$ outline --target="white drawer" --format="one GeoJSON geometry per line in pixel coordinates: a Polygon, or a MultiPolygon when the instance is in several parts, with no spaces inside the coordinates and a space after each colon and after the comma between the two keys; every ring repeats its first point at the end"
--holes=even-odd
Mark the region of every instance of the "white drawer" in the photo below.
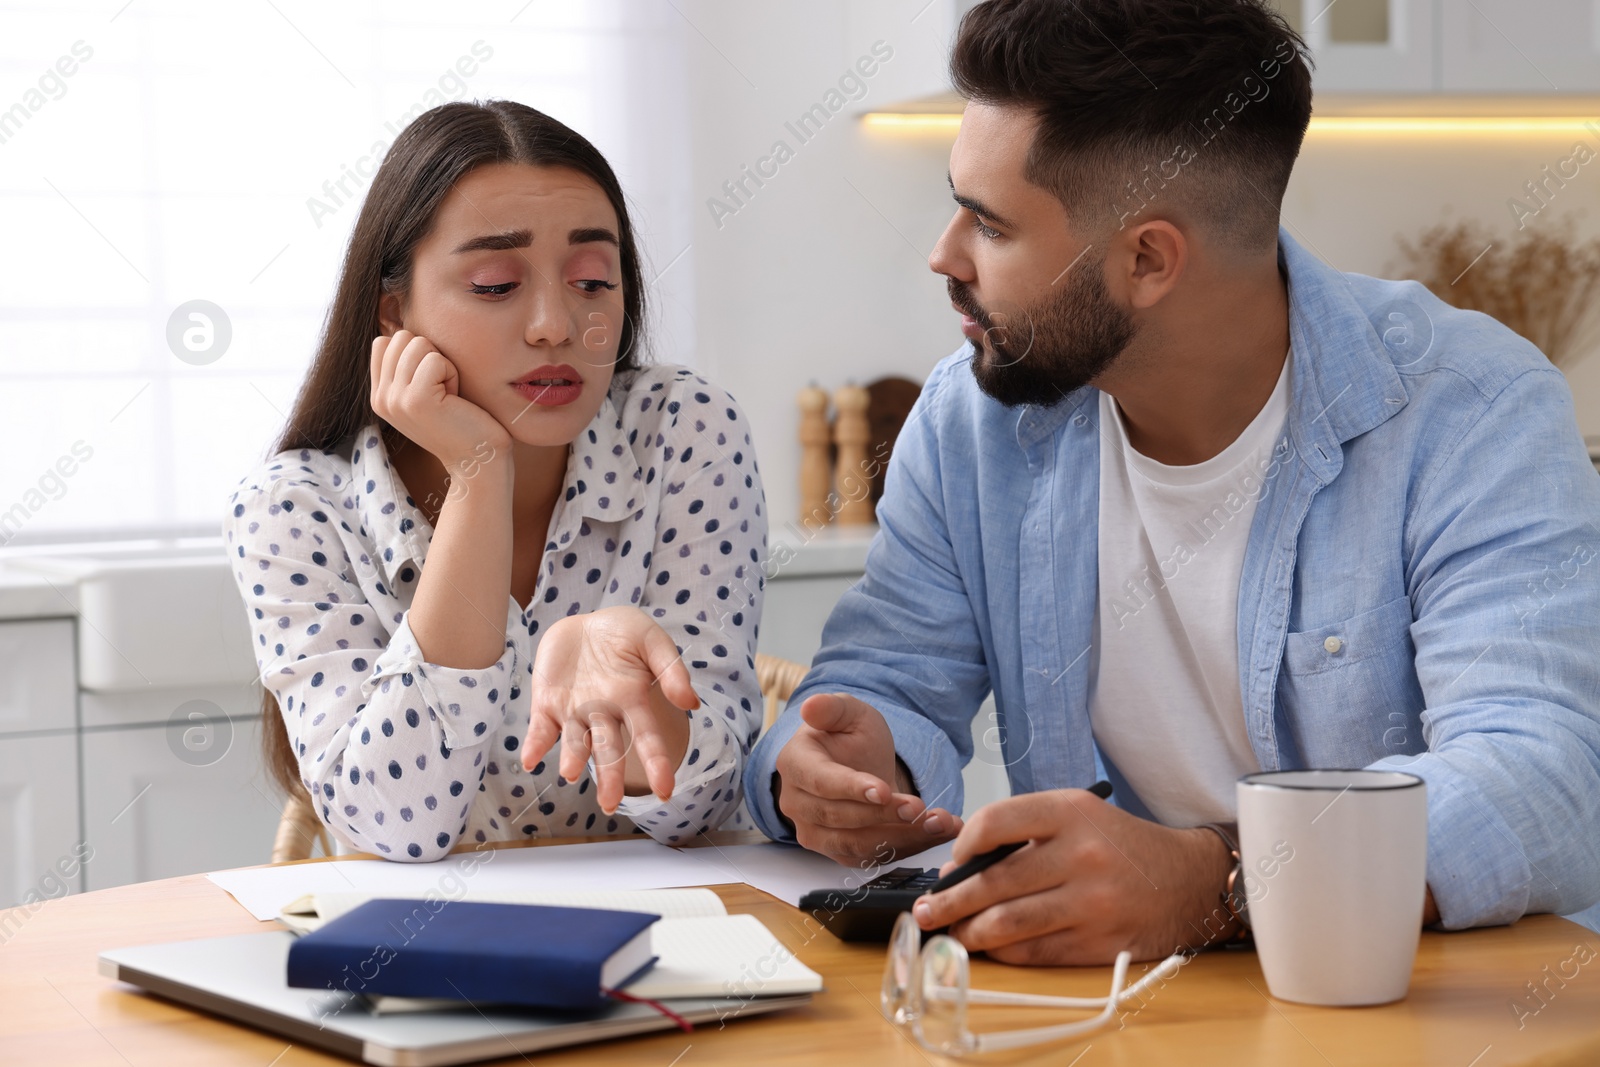
{"type": "Polygon", "coordinates": [[[150,688],[140,691],[105,692],[83,691],[80,696],[82,726],[89,728],[179,723],[185,721],[196,711],[205,719],[215,718],[244,719],[259,715],[261,706],[260,688],[253,681],[245,684],[150,688]]]}
{"type": "MultiPolygon", "coordinates": [[[[77,739],[69,734],[35,737],[0,737],[0,843],[0,910],[24,902],[31,893],[34,899],[53,899],[81,889],[82,864],[93,852],[79,837],[79,791],[77,739]]],[[[0,925],[0,949],[21,922],[31,921],[37,913],[14,914],[8,924],[0,925]]]]}
{"type": "Polygon", "coordinates": [[[252,721],[218,721],[185,729],[204,729],[205,748],[188,751],[170,728],[148,727],[84,732],[82,743],[84,774],[84,824],[95,855],[84,869],[85,889],[95,890],[142,881],[268,862],[283,800],[266,782],[261,762],[259,723],[252,721]]]}
{"type": "Polygon", "coordinates": [[[0,733],[75,728],[75,705],[76,693],[73,624],[67,620],[0,622],[0,733]]]}

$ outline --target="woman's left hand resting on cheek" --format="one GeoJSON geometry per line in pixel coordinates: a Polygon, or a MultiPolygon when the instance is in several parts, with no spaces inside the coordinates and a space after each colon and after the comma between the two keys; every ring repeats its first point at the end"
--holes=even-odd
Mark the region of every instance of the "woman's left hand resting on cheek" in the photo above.
{"type": "Polygon", "coordinates": [[[521,762],[529,770],[560,740],[560,774],[570,782],[581,778],[591,752],[594,758],[597,802],[605,813],[613,813],[624,796],[652,792],[663,801],[673,795],[675,773],[684,756],[690,732],[689,713],[701,704],[673,638],[637,607],[617,606],[565,618],[554,624],[538,644],[533,671],[530,722],[521,762]]]}

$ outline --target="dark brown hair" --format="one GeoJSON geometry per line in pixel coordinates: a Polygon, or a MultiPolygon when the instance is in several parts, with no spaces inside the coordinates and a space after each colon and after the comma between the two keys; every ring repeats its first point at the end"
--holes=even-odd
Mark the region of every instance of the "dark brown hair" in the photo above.
{"type": "MultiPolygon", "coordinates": [[[[303,449],[329,451],[343,448],[363,426],[378,420],[371,407],[369,365],[372,341],[382,333],[378,307],[382,294],[407,295],[416,247],[431,229],[439,205],[459,180],[480,166],[506,162],[570,168],[595,180],[617,213],[624,313],[615,371],[636,369],[643,344],[645,297],[638,246],[620,185],[607,161],[589,141],[564,124],[526,105],[504,100],[450,102],[423,113],[400,133],[377,171],[357,217],[317,351],[274,452],[303,449]]],[[[290,794],[302,789],[298,764],[271,691],[263,692],[263,756],[270,778],[290,794]]],[[[386,424],[385,436],[404,441],[386,424]]]]}
{"type": "Polygon", "coordinates": [[[1199,225],[1225,245],[1253,249],[1273,246],[1282,198],[1311,115],[1311,78],[1304,40],[1261,0],[985,0],[966,12],[949,62],[953,85],[976,102],[1030,108],[1040,119],[1024,170],[1026,179],[1054,193],[1067,209],[1075,230],[1087,235],[1180,201],[1199,225]]]}

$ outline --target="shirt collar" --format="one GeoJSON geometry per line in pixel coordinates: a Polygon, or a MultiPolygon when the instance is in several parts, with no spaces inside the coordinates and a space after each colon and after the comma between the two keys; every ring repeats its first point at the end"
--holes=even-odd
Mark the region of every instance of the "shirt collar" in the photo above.
{"type": "MultiPolygon", "coordinates": [[[[1289,428],[1301,456],[1325,482],[1342,467],[1342,443],[1371,430],[1403,409],[1408,396],[1379,331],[1389,327],[1383,307],[1370,315],[1352,291],[1348,277],[1301,247],[1284,228],[1279,230],[1279,261],[1288,278],[1290,341],[1296,357],[1291,371],[1289,428]]],[[[1414,329],[1423,324],[1402,324],[1414,329]]]]}
{"type": "MultiPolygon", "coordinates": [[[[1297,355],[1291,368],[1289,429],[1302,456],[1325,481],[1342,466],[1342,452],[1338,446],[1386,421],[1404,407],[1408,396],[1379,332],[1391,326],[1414,330],[1428,328],[1426,323],[1405,322],[1376,324],[1351,291],[1346,275],[1311,255],[1280,226],[1278,260],[1287,278],[1291,348],[1297,355]]],[[[1027,405],[1019,412],[1016,424],[1017,441],[1024,450],[1054,433],[1064,420],[1082,411],[1091,419],[1097,413],[1083,408],[1098,392],[1086,385],[1052,406],[1027,405]]],[[[1421,316],[1420,309],[1411,304],[1409,312],[1421,316]]],[[[1382,321],[1385,308],[1373,314],[1382,321]]]]}
{"type": "MultiPolygon", "coordinates": [[[[351,482],[347,487],[375,544],[377,558],[373,561],[391,581],[404,562],[423,563],[434,529],[414,500],[407,494],[392,467],[378,422],[364,426],[354,439],[351,454],[351,482]]],[[[562,501],[572,503],[580,517],[605,521],[622,521],[640,510],[644,476],[624,427],[621,415],[609,392],[590,423],[570,445],[562,501]]]]}
{"type": "Polygon", "coordinates": [[[638,462],[628,435],[624,430],[622,415],[613,399],[612,392],[626,394],[626,388],[614,379],[613,390],[607,394],[591,422],[572,442],[562,497],[577,508],[583,517],[604,521],[621,521],[641,510],[644,473],[638,462]]]}
{"type": "Polygon", "coordinates": [[[1030,404],[1024,405],[1018,413],[1015,428],[1016,437],[1019,447],[1026,451],[1039,441],[1051,437],[1069,416],[1075,416],[1092,400],[1097,398],[1098,390],[1086,385],[1068,394],[1058,403],[1048,406],[1030,404]]]}

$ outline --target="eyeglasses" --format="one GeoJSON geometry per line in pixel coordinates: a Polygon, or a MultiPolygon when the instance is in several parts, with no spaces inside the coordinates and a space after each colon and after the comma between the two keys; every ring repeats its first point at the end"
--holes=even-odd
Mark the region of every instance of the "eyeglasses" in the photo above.
{"type": "Polygon", "coordinates": [[[1116,958],[1110,992],[1106,997],[1078,998],[978,990],[969,988],[969,959],[965,947],[954,938],[940,933],[921,944],[921,931],[910,912],[899,915],[892,934],[880,992],[881,1013],[926,1050],[953,1056],[1016,1048],[1091,1033],[1112,1021],[1121,1003],[1141,996],[1150,986],[1175,976],[1186,958],[1182,953],[1170,956],[1131,986],[1123,988],[1132,953],[1123,950],[1116,958]],[[966,1024],[968,1004],[1100,1009],[1095,1017],[1074,1023],[1001,1032],[973,1033],[966,1024]]]}

